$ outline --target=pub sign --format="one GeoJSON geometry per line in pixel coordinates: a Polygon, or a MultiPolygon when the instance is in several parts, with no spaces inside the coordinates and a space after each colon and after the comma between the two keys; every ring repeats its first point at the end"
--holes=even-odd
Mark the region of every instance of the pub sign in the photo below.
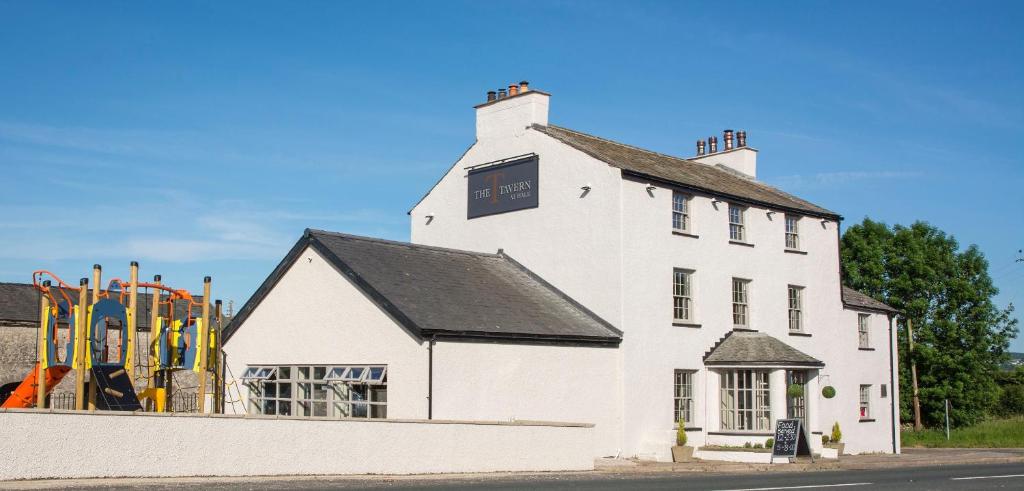
{"type": "Polygon", "coordinates": [[[467,212],[469,219],[501,213],[538,207],[538,157],[534,155],[505,163],[469,171],[468,178],[468,201],[467,212]]]}

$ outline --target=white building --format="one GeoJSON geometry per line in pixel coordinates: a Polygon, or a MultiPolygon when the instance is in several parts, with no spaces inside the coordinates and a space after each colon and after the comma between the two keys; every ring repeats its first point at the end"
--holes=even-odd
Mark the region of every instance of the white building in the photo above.
{"type": "Polygon", "coordinates": [[[840,215],[756,181],[757,151],[746,145],[746,133],[725,132],[721,152],[712,138],[703,154],[683,160],[548,124],[549,94],[524,87],[476,106],[476,141],[411,211],[413,246],[309,230],[236,318],[226,334],[229,365],[236,374],[247,371],[245,388],[271,387],[275,397],[246,390],[250,413],[289,400],[289,412],[320,403],[328,415],[349,415],[367,399],[381,406],[358,414],[394,418],[533,419],[590,422],[596,424],[595,456],[618,455],[668,459],[678,419],[685,420],[690,445],[736,445],[767,440],[777,418],[801,417],[815,449],[838,421],[848,453],[898,451],[894,337],[890,307],[840,285],[839,251],[840,215]],[[260,368],[288,376],[279,388],[273,380],[261,381],[260,368]],[[365,367],[381,377],[354,376],[346,366],[365,367]],[[317,387],[301,377],[318,378],[324,398],[307,397],[317,387]],[[506,278],[509,274],[525,280],[480,282],[480,278],[506,278]],[[803,397],[789,397],[790,385],[803,386],[803,397]],[[833,399],[821,396],[826,385],[836,389],[833,399]]]}

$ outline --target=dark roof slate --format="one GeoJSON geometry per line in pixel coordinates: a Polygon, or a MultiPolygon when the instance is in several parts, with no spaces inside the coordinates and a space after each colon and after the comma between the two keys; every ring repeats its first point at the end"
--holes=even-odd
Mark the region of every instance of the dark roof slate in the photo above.
{"type": "Polygon", "coordinates": [[[246,318],[307,245],[313,247],[407,329],[423,339],[431,335],[500,340],[523,340],[618,344],[622,333],[503,253],[488,254],[384,240],[316,230],[307,230],[295,247],[242,309],[225,332],[225,341],[243,324],[246,318]]]}
{"type": "Polygon", "coordinates": [[[753,331],[729,331],[704,357],[704,365],[765,365],[788,366],[824,366],[824,363],[802,352],[767,334],[753,331]]]}
{"type": "Polygon", "coordinates": [[[889,313],[895,313],[898,311],[884,303],[877,300],[861,292],[843,285],[842,290],[842,300],[845,305],[850,307],[875,311],[879,311],[889,313]]]}
{"type": "Polygon", "coordinates": [[[662,154],[553,125],[533,125],[532,128],[623,171],[624,174],[632,174],[638,177],[662,180],[684,187],[764,206],[772,206],[816,216],[839,219],[838,214],[729,169],[662,154]]]}
{"type": "MultiPolygon", "coordinates": [[[[31,283],[0,283],[0,322],[22,322],[39,323],[40,293],[31,283]]],[[[142,329],[149,329],[151,306],[151,296],[140,290],[138,305],[139,312],[138,327],[142,329]]],[[[175,316],[180,319],[185,316],[188,304],[184,301],[176,301],[175,306],[175,316]]],[[[195,318],[201,315],[201,309],[202,295],[192,297],[197,301],[192,313],[195,318]]],[[[67,295],[76,303],[78,299],[77,292],[66,290],[67,295]]],[[[59,300],[64,297],[55,291],[54,296],[59,300]]],[[[51,291],[57,289],[51,287],[51,291]]]]}

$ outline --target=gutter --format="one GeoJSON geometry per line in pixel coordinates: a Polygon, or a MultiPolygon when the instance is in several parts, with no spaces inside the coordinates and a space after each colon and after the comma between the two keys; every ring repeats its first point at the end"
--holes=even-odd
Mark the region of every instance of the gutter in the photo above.
{"type": "Polygon", "coordinates": [[[427,397],[428,401],[428,414],[427,419],[432,420],[432,412],[433,378],[433,352],[436,339],[436,335],[433,335],[428,341],[428,393],[427,397]]]}

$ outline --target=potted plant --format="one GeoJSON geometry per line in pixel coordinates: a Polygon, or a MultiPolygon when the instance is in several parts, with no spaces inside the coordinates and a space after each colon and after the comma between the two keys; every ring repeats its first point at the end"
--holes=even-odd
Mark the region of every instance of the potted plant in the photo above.
{"type": "MultiPolygon", "coordinates": [[[[846,444],[841,441],[842,435],[839,424],[838,422],[835,422],[832,428],[831,435],[829,438],[828,446],[837,449],[838,455],[842,455],[846,444]]],[[[823,437],[823,443],[825,442],[824,435],[823,437]]]]}
{"type": "Polygon", "coordinates": [[[676,445],[672,447],[672,456],[674,462],[687,462],[692,460],[693,452],[693,447],[686,446],[687,440],[685,429],[684,421],[680,420],[678,424],[676,439],[676,445]]]}
{"type": "Polygon", "coordinates": [[[826,399],[830,399],[836,396],[836,390],[834,387],[830,386],[825,386],[822,390],[822,394],[826,399]]]}

